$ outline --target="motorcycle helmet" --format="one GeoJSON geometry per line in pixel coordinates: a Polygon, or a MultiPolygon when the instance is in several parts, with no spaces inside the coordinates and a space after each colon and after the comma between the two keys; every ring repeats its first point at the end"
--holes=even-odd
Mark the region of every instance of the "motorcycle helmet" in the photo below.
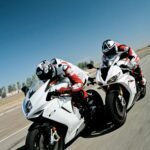
{"type": "Polygon", "coordinates": [[[115,56],[118,52],[118,48],[113,40],[107,39],[109,40],[105,40],[102,45],[102,51],[104,55],[108,57],[115,56]]]}
{"type": "Polygon", "coordinates": [[[44,60],[39,64],[38,65],[36,69],[36,74],[39,79],[45,81],[49,79],[51,79],[55,77],[56,75],[56,67],[55,69],[54,65],[52,65],[49,61],[45,60],[44,60]]]}

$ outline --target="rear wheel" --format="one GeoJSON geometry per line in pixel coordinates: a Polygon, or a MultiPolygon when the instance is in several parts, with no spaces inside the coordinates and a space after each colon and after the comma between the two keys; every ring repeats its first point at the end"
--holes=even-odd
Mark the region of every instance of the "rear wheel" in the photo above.
{"type": "Polygon", "coordinates": [[[119,92],[114,90],[115,91],[109,91],[109,93],[107,93],[106,98],[106,110],[108,114],[108,116],[111,120],[116,126],[120,126],[125,123],[127,115],[126,106],[126,102],[124,98],[125,97],[120,96],[122,97],[119,97],[119,92]]]}
{"type": "Polygon", "coordinates": [[[63,138],[61,138],[57,141],[51,141],[51,139],[47,137],[51,137],[46,135],[44,135],[46,134],[39,129],[41,128],[36,128],[28,132],[28,134],[26,140],[26,149],[29,150],[64,150],[64,143],[63,138]]]}

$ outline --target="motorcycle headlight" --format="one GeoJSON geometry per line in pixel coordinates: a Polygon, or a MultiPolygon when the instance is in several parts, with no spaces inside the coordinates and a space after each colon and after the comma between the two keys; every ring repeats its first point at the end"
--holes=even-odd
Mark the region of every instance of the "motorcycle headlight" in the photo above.
{"type": "Polygon", "coordinates": [[[109,79],[107,83],[109,84],[115,82],[118,78],[120,74],[119,72],[118,74],[109,79]]]}
{"type": "Polygon", "coordinates": [[[28,100],[25,106],[26,110],[27,115],[30,111],[31,111],[32,107],[31,101],[29,100],[28,100]]]}

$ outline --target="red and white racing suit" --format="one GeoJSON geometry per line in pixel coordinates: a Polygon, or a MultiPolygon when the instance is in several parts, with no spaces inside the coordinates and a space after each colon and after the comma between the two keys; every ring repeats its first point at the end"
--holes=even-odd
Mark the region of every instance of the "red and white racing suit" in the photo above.
{"type": "Polygon", "coordinates": [[[66,78],[66,77],[70,80],[71,84],[71,87],[67,87],[66,89],[66,87],[58,89],[58,92],[62,94],[65,93],[69,92],[73,95],[74,94],[79,94],[77,93],[82,92],[82,98],[85,99],[86,99],[88,95],[87,94],[87,93],[83,88],[88,79],[88,77],[87,73],[78,67],[66,61],[56,58],[55,58],[51,60],[51,63],[55,66],[57,74],[57,78],[60,79],[66,78]]]}
{"type": "MultiPolygon", "coordinates": [[[[141,84],[145,84],[143,82],[143,74],[139,65],[139,63],[140,59],[132,48],[126,45],[118,43],[119,42],[115,42],[116,45],[118,49],[118,53],[119,52],[127,51],[126,61],[127,61],[129,62],[129,66],[133,66],[131,68],[133,72],[133,74],[136,80],[138,80],[141,84]]],[[[102,61],[104,61],[106,56],[104,54],[102,57],[102,61]]]]}
{"type": "Polygon", "coordinates": [[[133,49],[127,46],[116,42],[117,43],[115,43],[118,48],[118,52],[121,52],[129,50],[128,51],[127,59],[128,58],[133,61],[130,62],[134,64],[132,65],[138,65],[139,63],[140,58],[139,58],[133,49]]]}

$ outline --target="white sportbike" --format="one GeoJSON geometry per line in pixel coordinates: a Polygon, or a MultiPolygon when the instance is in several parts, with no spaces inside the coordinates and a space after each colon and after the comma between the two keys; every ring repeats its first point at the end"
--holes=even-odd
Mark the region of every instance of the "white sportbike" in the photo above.
{"type": "MultiPolygon", "coordinates": [[[[76,137],[86,128],[89,123],[88,121],[86,122],[85,118],[81,115],[80,110],[80,108],[73,102],[71,97],[69,94],[59,95],[60,96],[53,95],[54,91],[58,88],[68,86],[68,82],[63,82],[55,84],[50,85],[50,81],[49,80],[43,84],[39,86],[39,85],[38,81],[35,85],[32,86],[28,89],[24,87],[25,97],[25,98],[22,105],[22,110],[24,114],[27,119],[33,122],[33,123],[28,130],[28,134],[26,138],[26,149],[29,150],[62,150],[65,148],[65,144],[66,144],[76,137]]],[[[90,108],[94,109],[94,110],[92,115],[93,121],[96,116],[98,117],[100,112],[103,107],[102,99],[101,98],[99,94],[94,90],[87,90],[89,97],[89,102],[91,101],[92,108],[90,105],[90,108]]],[[[89,118],[91,117],[90,115],[89,118]]]]}
{"type": "Polygon", "coordinates": [[[86,67],[90,68],[88,69],[95,68],[97,69],[96,81],[105,92],[106,94],[105,100],[106,112],[107,113],[110,120],[117,126],[121,126],[126,121],[127,111],[130,110],[136,101],[141,99],[145,96],[146,92],[146,83],[144,87],[140,87],[138,82],[136,81],[131,72],[132,72],[128,67],[127,63],[129,62],[123,60],[122,58],[125,52],[121,53],[116,56],[111,57],[107,60],[105,62],[105,67],[101,68],[97,68],[90,64],[86,67]]]}

